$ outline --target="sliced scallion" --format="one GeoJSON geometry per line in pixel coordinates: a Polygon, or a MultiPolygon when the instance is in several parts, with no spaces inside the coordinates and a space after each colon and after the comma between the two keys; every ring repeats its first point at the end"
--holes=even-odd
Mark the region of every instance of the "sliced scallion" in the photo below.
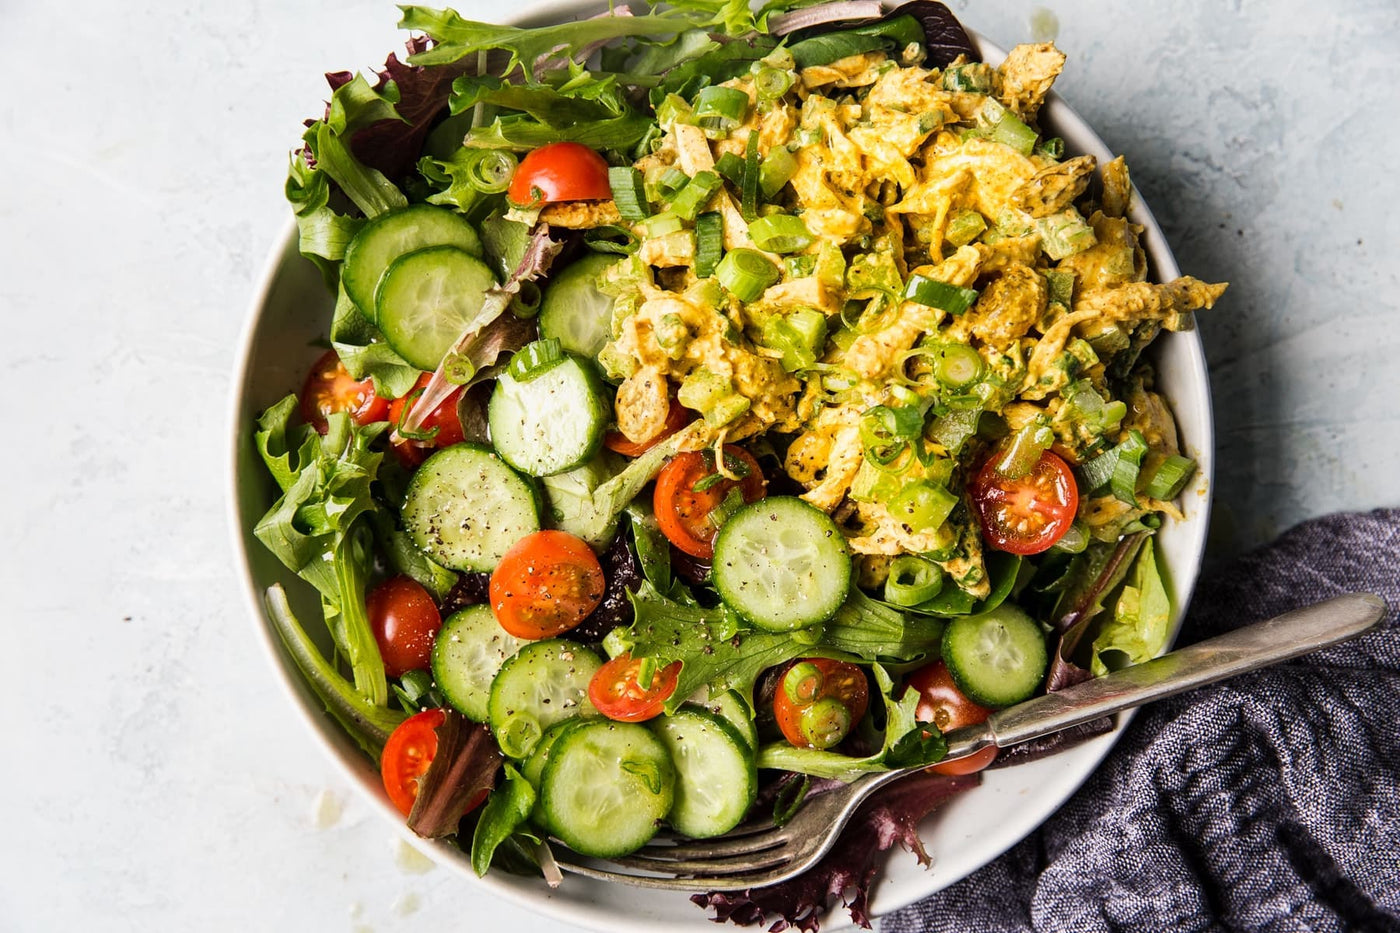
{"type": "Polygon", "coordinates": [[[648,239],[659,238],[683,229],[684,225],[682,219],[670,210],[647,218],[639,223],[639,230],[642,236],[648,239]]]}
{"type": "Polygon", "coordinates": [[[944,237],[947,242],[959,248],[972,242],[987,229],[986,221],[982,214],[975,210],[961,210],[952,214],[948,221],[944,237]]]}
{"type": "Polygon", "coordinates": [[[663,200],[671,200],[686,186],[690,179],[681,169],[674,166],[667,168],[656,183],[657,193],[663,200]]]}
{"type": "Polygon", "coordinates": [[[1145,439],[1138,431],[1130,431],[1129,438],[1116,447],[1120,454],[1113,466],[1113,471],[1109,481],[1109,486],[1114,497],[1131,506],[1137,506],[1136,487],[1142,459],[1147,450],[1145,439]]]}
{"type": "Polygon", "coordinates": [[[979,293],[973,289],[963,288],[916,274],[910,278],[904,293],[904,298],[955,315],[963,313],[976,301],[979,293]]]}
{"type": "Polygon", "coordinates": [[[519,282],[519,291],[512,297],[509,308],[517,317],[529,319],[535,317],[539,312],[542,301],[542,291],[537,283],[527,280],[519,282]]]}
{"type": "Polygon", "coordinates": [[[517,158],[513,153],[502,150],[485,150],[468,164],[467,175],[468,183],[477,190],[485,194],[498,194],[507,190],[517,167],[517,158]]]}
{"type": "Polygon", "coordinates": [[[1194,473],[1197,465],[1193,459],[1177,455],[1170,455],[1159,464],[1147,482],[1144,492],[1150,498],[1161,500],[1170,500],[1176,498],[1194,473]]]}
{"type": "Polygon", "coordinates": [[[547,338],[528,343],[513,356],[508,367],[508,374],[518,382],[528,382],[564,360],[564,355],[559,339],[547,338]]]}
{"type": "Polygon", "coordinates": [[[943,587],[943,573],[939,566],[923,558],[912,555],[900,555],[891,562],[883,593],[885,601],[898,606],[914,606],[936,596],[943,587]]]}
{"type": "Polygon", "coordinates": [[[907,486],[890,503],[889,510],[896,519],[907,525],[916,533],[935,530],[944,523],[960,500],[956,495],[940,485],[920,480],[907,486]]]}
{"type": "Polygon", "coordinates": [[[714,274],[723,254],[723,222],[720,213],[711,211],[702,213],[696,218],[696,239],[695,270],[697,277],[706,278],[714,274]]]}
{"type": "Polygon", "coordinates": [[[757,95],[760,100],[767,101],[776,100],[784,95],[792,86],[794,82],[794,77],[791,71],[770,67],[762,66],[754,76],[754,84],[757,95]]]}
{"type": "Polygon", "coordinates": [[[1026,476],[1032,472],[1042,455],[1053,444],[1055,435],[1052,429],[1047,425],[1032,422],[1025,425],[1014,434],[997,464],[996,471],[1009,478],[1016,479],[1026,476]]]}
{"type": "Polygon", "coordinates": [[[674,197],[670,209],[678,216],[687,221],[693,221],[720,188],[723,182],[714,171],[701,171],[694,176],[685,187],[674,197]]]}
{"type": "Polygon", "coordinates": [[[757,208],[760,180],[759,135],[756,131],[750,131],[746,146],[745,163],[741,196],[741,214],[746,221],[753,221],[757,216],[757,208]]]}
{"type": "Polygon", "coordinates": [[[737,188],[742,188],[744,168],[744,162],[743,158],[731,152],[725,152],[716,160],[714,170],[737,188]]]}
{"type": "Polygon", "coordinates": [[[945,388],[960,389],[979,381],[983,372],[983,361],[975,349],[963,344],[949,344],[942,347],[933,363],[935,377],[945,388]]]}
{"type": "Polygon", "coordinates": [[[1076,520],[1058,541],[1052,545],[1052,549],[1068,553],[1075,554],[1083,552],[1087,547],[1089,540],[1088,528],[1081,522],[1076,520]]]}
{"type": "Polygon", "coordinates": [[[815,240],[800,217],[788,214],[774,214],[769,216],[759,218],[751,222],[748,227],[749,236],[760,249],[775,253],[786,253],[802,251],[815,240]]]}
{"type": "Polygon", "coordinates": [[[787,148],[779,146],[773,148],[767,157],[763,159],[759,171],[759,187],[764,198],[772,199],[795,174],[798,168],[796,159],[787,148]]]}
{"type": "Polygon", "coordinates": [[[779,279],[779,269],[759,251],[746,248],[739,248],[727,252],[716,267],[716,275],[727,290],[741,301],[750,302],[760,297],[767,288],[779,279]]]}
{"type": "Polygon", "coordinates": [[[736,88],[717,86],[711,86],[703,89],[696,95],[693,107],[694,123],[702,128],[727,132],[742,123],[746,117],[750,101],[746,93],[736,88]]]}
{"type": "Polygon", "coordinates": [[[608,176],[614,202],[622,219],[634,222],[645,219],[651,213],[646,196],[642,173],[632,166],[613,166],[608,169],[608,176]]]}

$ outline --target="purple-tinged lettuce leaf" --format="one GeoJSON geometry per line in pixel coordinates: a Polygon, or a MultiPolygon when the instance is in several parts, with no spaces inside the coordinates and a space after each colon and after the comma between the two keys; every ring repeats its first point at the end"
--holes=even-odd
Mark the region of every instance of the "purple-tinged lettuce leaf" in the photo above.
{"type": "Polygon", "coordinates": [[[462,817],[478,804],[482,796],[493,788],[497,771],[504,759],[488,727],[468,720],[455,710],[444,709],[444,722],[436,729],[438,746],[432,762],[420,781],[419,790],[407,822],[410,829],[423,838],[438,838],[456,833],[462,817]]]}
{"type": "Polygon", "coordinates": [[[1057,605],[1055,628],[1060,635],[1051,659],[1046,684],[1047,691],[1054,691],[1092,678],[1090,671],[1074,660],[1079,645],[1092,620],[1102,609],[1102,602],[1122,581],[1148,534],[1140,532],[1123,538],[1110,550],[1105,548],[1092,548],[1075,558],[1079,563],[1071,570],[1057,605]]]}
{"type": "Polygon", "coordinates": [[[702,907],[714,907],[716,922],[731,922],[745,927],[773,920],[768,929],[775,933],[795,928],[808,933],[818,933],[821,917],[831,899],[841,897],[854,922],[869,929],[868,901],[870,889],[881,864],[882,855],[897,843],[914,854],[924,866],[931,862],[918,835],[918,825],[925,817],[954,796],[981,783],[978,775],[948,776],[924,772],[908,776],[879,792],[859,810],[833,851],[802,876],[776,885],[739,892],[713,892],[693,895],[691,901],[702,907]]]}

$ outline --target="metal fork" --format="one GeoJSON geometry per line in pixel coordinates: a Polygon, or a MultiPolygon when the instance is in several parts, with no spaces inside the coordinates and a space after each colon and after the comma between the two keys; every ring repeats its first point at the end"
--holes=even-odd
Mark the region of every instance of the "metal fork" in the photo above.
{"type": "MultiPolygon", "coordinates": [[[[1145,662],[993,713],[984,723],[948,732],[946,760],[964,757],[988,746],[1007,747],[1352,639],[1376,628],[1388,609],[1381,597],[1365,593],[1340,596],[1250,625],[1145,662]]],[[[631,856],[612,860],[585,859],[555,843],[559,867],[584,876],[644,887],[688,891],[732,891],[775,884],[807,871],[831,849],[841,832],[863,802],[882,787],[920,769],[912,768],[867,774],[845,786],[807,800],[792,819],[779,828],[767,821],[750,823],[714,839],[671,843],[653,842],[631,856]]]]}

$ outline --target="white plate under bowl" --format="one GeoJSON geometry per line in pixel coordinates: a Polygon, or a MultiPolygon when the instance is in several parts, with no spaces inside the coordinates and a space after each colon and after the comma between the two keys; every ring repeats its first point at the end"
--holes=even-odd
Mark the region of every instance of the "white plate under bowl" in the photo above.
{"type": "MultiPolygon", "coordinates": [[[[402,818],[383,793],[377,770],[325,712],[301,679],[266,618],[261,595],[272,583],[283,583],[304,619],[314,619],[319,609],[313,594],[254,539],[252,527],[274,500],[276,491],[254,448],[252,436],[256,415],[286,394],[298,390],[329,326],[333,302],[316,269],[297,254],[295,226],[289,225],[267,265],[249,316],[235,375],[231,419],[231,524],[254,625],[299,714],[350,778],[391,824],[402,826],[402,818]]],[[[1122,730],[1042,760],[986,773],[983,785],[956,798],[921,826],[922,838],[935,863],[927,872],[902,850],[893,854],[869,901],[874,916],[906,906],[968,875],[1017,843],[1064,803],[1099,764],[1122,730]]],[[[713,931],[715,927],[687,897],[567,876],[562,886],[552,891],[540,880],[497,873],[478,880],[462,851],[441,841],[429,848],[436,861],[459,874],[464,884],[479,886],[526,908],[566,922],[605,931],[713,931]]],[[[1160,383],[1176,413],[1183,449],[1200,464],[1194,481],[1181,498],[1187,521],[1162,528],[1156,540],[1169,569],[1178,613],[1184,610],[1198,574],[1205,541],[1213,454],[1213,425],[1204,356],[1197,333],[1163,334],[1152,348],[1160,383]]],[[[1047,135],[1064,137],[1069,153],[1090,153],[1105,163],[1113,154],[1075,112],[1053,95],[1040,116],[1047,135]]],[[[1145,228],[1144,242],[1154,280],[1165,281],[1180,275],[1175,260],[1147,206],[1135,198],[1131,219],[1145,228]]],[[[514,23],[529,27],[575,19],[599,12],[600,4],[566,0],[534,7],[514,23]]],[[[1001,50],[976,36],[986,60],[995,64],[1005,56],[1001,50]]],[[[829,929],[849,922],[838,904],[822,923],[829,929]]],[[[268,194],[279,190],[280,179],[268,179],[268,194]]]]}

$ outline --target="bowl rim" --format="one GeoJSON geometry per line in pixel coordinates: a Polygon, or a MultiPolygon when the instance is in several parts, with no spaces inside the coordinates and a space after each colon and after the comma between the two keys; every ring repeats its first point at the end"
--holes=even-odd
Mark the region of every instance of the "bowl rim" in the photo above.
{"type": "MultiPolygon", "coordinates": [[[[672,925],[652,918],[636,918],[612,909],[605,900],[571,900],[541,886],[538,878],[517,878],[496,873],[478,879],[460,849],[444,841],[419,839],[406,828],[400,814],[377,787],[366,785],[363,754],[348,748],[339,727],[307,692],[269,621],[249,555],[239,500],[242,490],[240,457],[249,438],[245,401],[253,381],[250,368],[264,311],[285,262],[296,255],[297,224],[288,218],[268,252],[239,335],[227,411],[230,446],[227,451],[226,517],[245,606],[283,691],[323,750],[366,802],[383,816],[398,835],[472,883],[526,910],[559,921],[601,930],[630,930],[647,933],[672,925]]],[[[972,874],[1031,834],[1078,790],[1101,764],[1133,718],[1131,712],[1121,717],[1116,730],[1078,747],[1081,758],[1074,776],[1018,812],[1014,831],[999,822],[988,834],[996,838],[979,857],[958,859],[950,871],[937,868],[924,885],[882,881],[871,889],[872,917],[906,907],[972,874]]],[[[1188,522],[1191,565],[1168,567],[1175,605],[1170,642],[1176,638],[1200,572],[1210,514],[1214,467],[1214,421],[1204,351],[1198,331],[1173,335],[1181,343],[1190,382],[1197,384],[1191,450],[1199,455],[1200,477],[1193,486],[1203,492],[1196,513],[1188,522]]],[[[1168,281],[1181,275],[1173,253],[1149,207],[1135,191],[1128,219],[1144,228],[1143,243],[1156,281],[1168,281]]],[[[1110,149],[1087,122],[1053,90],[1041,114],[1075,138],[1074,151],[1094,155],[1101,163],[1113,157],[1110,149]]],[[[528,4],[516,15],[503,19],[513,26],[576,18],[602,7],[596,0],[547,0],[528,4]]],[[[1007,54],[998,45],[968,28],[984,60],[997,63],[1007,54]]],[[[821,917],[828,929],[840,928],[850,922],[838,902],[821,917]]],[[[710,922],[707,912],[694,907],[694,922],[710,922]]],[[[1180,421],[1178,399],[1171,400],[1180,421]]],[[[569,877],[568,885],[585,880],[569,877]]],[[[681,921],[675,929],[695,924],[681,921]]]]}

